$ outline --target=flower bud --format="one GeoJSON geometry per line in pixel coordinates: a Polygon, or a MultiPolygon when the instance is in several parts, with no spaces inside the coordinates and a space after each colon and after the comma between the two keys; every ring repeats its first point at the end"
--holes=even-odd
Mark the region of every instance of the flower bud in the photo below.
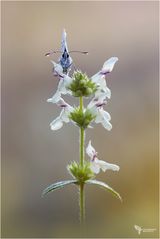
{"type": "Polygon", "coordinates": [[[95,93],[97,89],[97,87],[96,83],[95,83],[90,79],[89,79],[87,75],[79,71],[75,71],[73,75],[72,81],[70,85],[69,84],[68,89],[72,92],[73,96],[78,97],[83,96],[87,97],[95,93]]]}
{"type": "Polygon", "coordinates": [[[74,162],[67,166],[67,168],[70,173],[74,178],[78,180],[79,183],[83,183],[88,180],[94,178],[94,174],[91,169],[90,166],[90,162],[85,161],[84,166],[83,164],[83,168],[81,165],[74,161],[74,162]]]}
{"type": "Polygon", "coordinates": [[[69,116],[70,120],[74,121],[77,125],[78,126],[85,129],[85,128],[89,127],[88,126],[91,122],[91,121],[95,119],[96,115],[95,114],[91,114],[93,113],[89,110],[88,109],[83,111],[78,107],[76,108],[71,112],[69,116]]]}

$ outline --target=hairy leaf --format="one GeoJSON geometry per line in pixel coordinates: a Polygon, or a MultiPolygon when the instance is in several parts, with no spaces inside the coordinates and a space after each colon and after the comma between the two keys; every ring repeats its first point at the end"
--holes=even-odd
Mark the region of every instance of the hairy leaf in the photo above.
{"type": "Polygon", "coordinates": [[[104,189],[109,191],[110,192],[122,202],[122,199],[119,193],[118,194],[115,190],[105,183],[100,181],[94,180],[90,180],[86,181],[86,184],[92,184],[102,187],[104,189]]]}
{"type": "Polygon", "coordinates": [[[58,189],[63,188],[65,186],[72,184],[76,184],[77,182],[77,180],[67,180],[58,182],[55,183],[50,185],[46,188],[44,189],[42,193],[42,198],[44,196],[50,192],[51,192],[58,189]]]}

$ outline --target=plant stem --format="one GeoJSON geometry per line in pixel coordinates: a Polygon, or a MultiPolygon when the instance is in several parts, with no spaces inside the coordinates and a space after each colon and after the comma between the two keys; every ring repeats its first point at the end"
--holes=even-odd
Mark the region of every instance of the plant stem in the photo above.
{"type": "Polygon", "coordinates": [[[84,135],[85,137],[84,133],[85,133],[83,128],[80,128],[80,163],[82,168],[84,165],[84,135]]]}
{"type": "Polygon", "coordinates": [[[79,102],[80,106],[80,109],[83,110],[83,96],[80,96],[79,102]]]}
{"type": "Polygon", "coordinates": [[[80,209],[80,222],[82,225],[85,219],[85,205],[84,198],[85,200],[84,196],[85,198],[84,191],[84,183],[81,183],[80,186],[80,203],[79,201],[80,209]]]}
{"type": "MultiPolygon", "coordinates": [[[[85,202],[84,188],[84,184],[82,181],[79,186],[80,188],[79,200],[80,212],[80,222],[82,223],[84,222],[85,214],[85,204],[84,200],[85,202]]],[[[83,127],[81,127],[80,130],[80,164],[83,169],[84,163],[84,144],[85,136],[85,132],[83,127]]],[[[83,97],[81,96],[79,101],[80,105],[80,108],[83,112],[83,97]]]]}
{"type": "MultiPolygon", "coordinates": [[[[85,134],[84,129],[82,126],[80,129],[80,163],[83,168],[84,162],[84,142],[85,134]]],[[[83,98],[81,95],[80,100],[80,110],[84,111],[83,110],[83,98]]]]}

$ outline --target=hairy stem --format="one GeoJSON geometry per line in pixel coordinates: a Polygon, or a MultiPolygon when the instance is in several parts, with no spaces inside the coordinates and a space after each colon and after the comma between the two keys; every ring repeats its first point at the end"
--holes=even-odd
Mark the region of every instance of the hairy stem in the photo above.
{"type": "Polygon", "coordinates": [[[80,128],[80,163],[82,168],[84,164],[84,139],[85,133],[83,128],[80,128]]]}
{"type": "MultiPolygon", "coordinates": [[[[80,222],[82,223],[84,222],[85,214],[85,201],[84,188],[84,184],[82,181],[79,186],[80,188],[79,200],[80,212],[80,222]]],[[[85,136],[85,132],[83,127],[81,127],[80,130],[80,164],[82,168],[84,165],[84,144],[85,136]]],[[[80,105],[80,108],[83,112],[83,97],[81,96],[79,101],[80,105]]]]}
{"type": "Polygon", "coordinates": [[[84,189],[84,185],[82,182],[79,187],[80,187],[80,199],[79,203],[80,209],[80,222],[82,225],[85,219],[85,203],[84,199],[85,201],[84,189]]]}

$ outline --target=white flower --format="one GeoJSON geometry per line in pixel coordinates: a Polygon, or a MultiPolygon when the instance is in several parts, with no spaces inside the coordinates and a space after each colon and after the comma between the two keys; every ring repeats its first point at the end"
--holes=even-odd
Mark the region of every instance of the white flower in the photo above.
{"type": "Polygon", "coordinates": [[[106,93],[100,93],[98,96],[98,94],[93,97],[93,98],[88,105],[88,108],[92,108],[92,107],[96,105],[94,104],[98,104],[96,103],[100,104],[104,103],[102,104],[106,103],[106,99],[107,95],[106,93]]]}
{"type": "Polygon", "coordinates": [[[106,100],[106,93],[103,93],[96,97],[94,97],[88,105],[87,108],[94,116],[95,114],[95,123],[101,123],[105,129],[109,130],[109,132],[112,128],[112,126],[110,122],[111,118],[110,114],[103,109],[103,106],[107,103],[106,100]]]}
{"type": "Polygon", "coordinates": [[[108,98],[110,99],[111,95],[111,91],[110,90],[107,86],[106,82],[105,77],[106,74],[111,72],[112,71],[115,64],[118,60],[118,58],[116,57],[111,57],[110,59],[105,62],[101,70],[102,71],[100,71],[93,76],[91,77],[92,81],[98,85],[98,89],[95,95],[97,94],[98,96],[101,92],[105,92],[108,98]]]}
{"type": "Polygon", "coordinates": [[[61,107],[62,109],[62,110],[59,116],[54,120],[50,123],[51,130],[56,130],[60,129],[63,125],[63,122],[67,123],[70,122],[69,115],[72,111],[74,108],[68,104],[61,98],[60,99],[57,103],[57,105],[61,107]]]}
{"type": "Polygon", "coordinates": [[[98,159],[97,157],[97,153],[91,144],[91,142],[90,140],[86,149],[86,152],[90,158],[91,162],[91,170],[96,174],[97,174],[100,172],[100,168],[104,173],[107,170],[119,171],[120,167],[117,165],[108,163],[104,161],[98,159]]]}
{"type": "Polygon", "coordinates": [[[69,90],[66,88],[71,84],[72,78],[67,75],[64,74],[60,77],[58,87],[56,92],[52,97],[47,100],[47,102],[56,103],[61,99],[61,94],[71,94],[69,90]]]}

